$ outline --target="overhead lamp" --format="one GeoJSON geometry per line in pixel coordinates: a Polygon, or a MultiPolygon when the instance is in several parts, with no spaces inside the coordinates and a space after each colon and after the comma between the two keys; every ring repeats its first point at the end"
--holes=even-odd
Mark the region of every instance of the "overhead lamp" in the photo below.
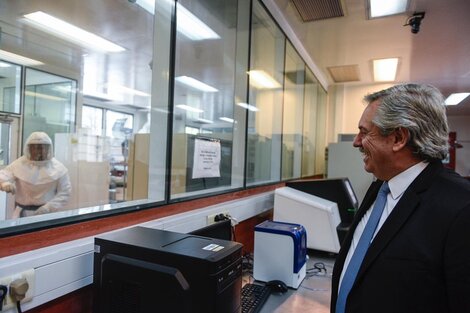
{"type": "Polygon", "coordinates": [[[408,0],[369,0],[369,18],[375,18],[388,16],[393,15],[401,14],[406,12],[408,8],[408,0]]]}
{"type": "Polygon", "coordinates": [[[258,111],[260,110],[256,107],[252,105],[245,103],[243,103],[239,102],[241,103],[236,103],[237,105],[254,112],[258,111]]]}
{"type": "MultiPolygon", "coordinates": [[[[188,38],[195,41],[213,39],[219,39],[220,37],[217,33],[213,31],[210,27],[189,11],[185,7],[177,2],[176,7],[177,31],[179,32],[188,38]]],[[[155,0],[136,0],[136,4],[140,6],[148,12],[154,15],[155,7],[155,0]]]]}
{"type": "Polygon", "coordinates": [[[42,62],[29,58],[16,54],[4,50],[0,50],[0,59],[10,62],[26,66],[44,65],[43,64],[42,62]]]}
{"type": "Polygon", "coordinates": [[[4,68],[11,67],[11,65],[7,63],[3,62],[0,61],[0,68],[4,68]]]}
{"type": "Polygon", "coordinates": [[[216,33],[208,26],[184,7],[177,2],[177,30],[183,34],[190,39],[193,40],[219,39],[221,37],[216,33]]]}
{"type": "Polygon", "coordinates": [[[470,95],[470,93],[454,93],[450,95],[446,98],[445,103],[447,105],[457,105],[467,97],[470,95]]]}
{"type": "Polygon", "coordinates": [[[196,108],[183,104],[179,104],[175,106],[177,107],[184,110],[197,113],[200,113],[205,112],[203,110],[196,108]]]}
{"type": "Polygon", "coordinates": [[[280,88],[281,84],[274,79],[274,78],[264,71],[262,70],[252,70],[247,73],[250,75],[250,84],[257,88],[264,89],[271,89],[280,88]]]}
{"type": "Polygon", "coordinates": [[[197,120],[199,123],[210,124],[215,123],[211,120],[210,120],[202,118],[197,118],[197,120]]]}
{"type": "Polygon", "coordinates": [[[44,99],[46,100],[57,101],[66,101],[67,99],[59,97],[46,94],[42,93],[35,92],[27,90],[25,92],[26,97],[27,96],[44,99]]]}
{"type": "Polygon", "coordinates": [[[108,85],[107,83],[109,93],[114,93],[116,92],[121,93],[125,93],[139,96],[146,97],[150,97],[151,95],[142,91],[134,89],[124,86],[116,84],[110,83],[108,85]]]}
{"type": "Polygon", "coordinates": [[[398,62],[398,58],[388,58],[386,59],[379,59],[373,60],[373,67],[374,81],[379,82],[383,82],[394,81],[396,77],[398,62]]]}
{"type": "Polygon", "coordinates": [[[93,90],[84,88],[83,92],[83,96],[88,98],[95,99],[102,101],[106,101],[117,102],[123,101],[122,95],[112,94],[100,92],[93,90]]]}
{"type": "Polygon", "coordinates": [[[226,122],[230,123],[234,123],[234,119],[227,117],[220,117],[219,119],[226,122]]]}
{"type": "Polygon", "coordinates": [[[37,11],[32,13],[24,15],[25,20],[32,26],[77,44],[84,47],[108,52],[118,52],[125,51],[124,48],[109,41],[101,37],[66,22],[41,11],[37,11]]]}
{"type": "Polygon", "coordinates": [[[199,90],[205,92],[218,92],[218,89],[215,88],[196,79],[188,76],[180,76],[175,78],[175,80],[185,85],[199,90]]]}

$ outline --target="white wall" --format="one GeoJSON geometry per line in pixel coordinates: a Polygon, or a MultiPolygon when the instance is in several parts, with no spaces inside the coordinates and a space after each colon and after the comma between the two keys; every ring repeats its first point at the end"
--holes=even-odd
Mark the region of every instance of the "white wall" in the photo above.
{"type": "Polygon", "coordinates": [[[332,137],[336,142],[337,138],[337,135],[341,133],[350,133],[355,134],[358,130],[358,123],[364,109],[365,109],[365,105],[363,99],[365,95],[391,87],[391,84],[376,84],[378,85],[356,86],[347,86],[343,87],[337,86],[333,86],[329,88],[330,101],[335,107],[335,132],[332,137]]]}

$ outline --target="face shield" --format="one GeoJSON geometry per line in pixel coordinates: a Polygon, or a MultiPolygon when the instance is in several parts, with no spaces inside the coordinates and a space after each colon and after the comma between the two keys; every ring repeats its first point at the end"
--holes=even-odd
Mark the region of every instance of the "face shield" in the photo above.
{"type": "Polygon", "coordinates": [[[26,142],[25,149],[24,153],[29,160],[34,161],[43,161],[52,159],[52,142],[50,138],[46,133],[42,132],[33,132],[28,138],[26,142]]]}
{"type": "Polygon", "coordinates": [[[30,160],[35,161],[43,161],[48,159],[50,145],[46,144],[29,144],[28,147],[30,155],[30,160]]]}

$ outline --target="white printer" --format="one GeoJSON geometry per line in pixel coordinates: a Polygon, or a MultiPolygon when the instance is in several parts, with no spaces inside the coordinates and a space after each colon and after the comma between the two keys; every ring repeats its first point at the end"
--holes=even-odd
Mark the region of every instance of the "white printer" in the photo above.
{"type": "Polygon", "coordinates": [[[305,277],[306,273],[307,259],[307,235],[305,229],[302,225],[298,224],[287,223],[271,221],[265,221],[255,227],[254,242],[254,262],[253,275],[256,280],[267,282],[274,280],[281,280],[289,287],[297,289],[305,277]]]}
{"type": "Polygon", "coordinates": [[[336,203],[290,187],[284,187],[275,189],[274,204],[274,220],[289,223],[301,223],[305,228],[307,232],[307,248],[335,253],[339,253],[340,243],[337,228],[341,221],[337,205],[336,203]]]}

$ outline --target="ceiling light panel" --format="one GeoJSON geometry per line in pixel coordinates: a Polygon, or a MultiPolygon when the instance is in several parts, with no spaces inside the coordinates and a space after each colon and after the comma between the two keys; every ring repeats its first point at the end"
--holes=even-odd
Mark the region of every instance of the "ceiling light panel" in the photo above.
{"type": "Polygon", "coordinates": [[[393,15],[401,14],[406,12],[408,7],[408,0],[369,0],[369,18],[375,18],[388,16],[393,15]]]}
{"type": "MultiPolygon", "coordinates": [[[[181,4],[177,3],[176,9],[177,19],[177,31],[185,36],[191,40],[197,41],[204,40],[216,39],[220,39],[220,36],[214,31],[210,27],[189,11],[181,4]]],[[[140,6],[148,12],[154,15],[155,7],[155,0],[137,0],[136,4],[140,6]]]]}
{"type": "Polygon", "coordinates": [[[241,103],[237,103],[237,105],[244,108],[254,112],[258,111],[260,110],[256,107],[252,105],[245,103],[239,102],[241,103]]]}
{"type": "Polygon", "coordinates": [[[175,78],[175,80],[185,85],[204,92],[218,92],[218,89],[215,88],[196,79],[188,76],[179,76],[175,78]]]}
{"type": "Polygon", "coordinates": [[[281,88],[282,86],[279,82],[274,79],[271,75],[262,70],[252,70],[248,72],[248,73],[250,77],[250,84],[257,88],[262,89],[272,89],[281,88]]]}
{"type": "Polygon", "coordinates": [[[177,105],[176,106],[176,107],[190,112],[200,113],[204,112],[203,110],[196,108],[183,104],[179,104],[177,105]]]}
{"type": "Polygon", "coordinates": [[[386,59],[379,59],[373,60],[373,73],[375,82],[387,82],[394,81],[396,78],[397,69],[398,65],[398,58],[388,58],[386,59]]]}
{"type": "Polygon", "coordinates": [[[16,54],[4,50],[0,50],[0,59],[14,63],[26,66],[44,65],[43,64],[42,62],[32,59],[16,54]]]}
{"type": "Polygon", "coordinates": [[[34,27],[57,36],[63,39],[77,44],[81,46],[95,50],[110,52],[120,52],[125,50],[124,48],[109,41],[99,36],[54,17],[41,11],[37,11],[29,14],[24,15],[25,21],[30,25],[34,27]]]}
{"type": "Polygon", "coordinates": [[[448,105],[457,105],[466,98],[470,95],[470,93],[453,93],[445,100],[445,104],[448,105]]]}

